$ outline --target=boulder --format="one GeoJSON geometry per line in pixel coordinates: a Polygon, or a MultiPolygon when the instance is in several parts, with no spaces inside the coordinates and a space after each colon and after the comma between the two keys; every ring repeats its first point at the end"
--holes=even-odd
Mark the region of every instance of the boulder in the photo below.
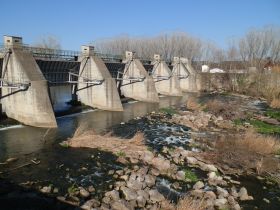
{"type": "Polygon", "coordinates": [[[225,207],[227,203],[227,199],[223,198],[219,198],[221,199],[217,199],[214,201],[214,205],[218,207],[220,209],[224,208],[225,207]]]}
{"type": "Polygon", "coordinates": [[[136,190],[141,190],[143,186],[143,182],[140,181],[136,179],[137,180],[129,179],[129,181],[127,181],[127,187],[129,188],[138,191],[136,190]]]}
{"type": "Polygon", "coordinates": [[[187,162],[188,164],[197,165],[198,164],[198,160],[196,158],[192,157],[187,157],[187,162]]]}
{"type": "Polygon", "coordinates": [[[229,196],[229,195],[228,191],[218,186],[217,187],[217,193],[219,196],[219,198],[224,198],[229,196]]]}
{"type": "Polygon", "coordinates": [[[50,186],[45,186],[39,190],[43,193],[47,193],[45,194],[51,193],[52,187],[50,186]]]}
{"type": "Polygon", "coordinates": [[[140,195],[139,196],[138,195],[136,199],[137,203],[137,206],[141,208],[145,207],[147,200],[144,196],[140,195]]]}
{"type": "Polygon", "coordinates": [[[243,201],[249,200],[253,200],[253,197],[248,195],[247,189],[244,187],[242,187],[239,192],[238,195],[240,200],[243,201]]]}
{"type": "Polygon", "coordinates": [[[150,187],[154,186],[156,181],[156,177],[152,175],[149,174],[145,175],[145,176],[144,180],[145,178],[145,183],[146,183],[148,187],[150,187]]]}
{"type": "Polygon", "coordinates": [[[151,163],[153,163],[151,164],[161,172],[159,173],[164,173],[168,171],[169,170],[171,165],[170,166],[170,161],[165,159],[162,157],[156,157],[154,158],[153,158],[151,163]]]}
{"type": "Polygon", "coordinates": [[[105,197],[106,196],[113,200],[114,201],[121,199],[120,198],[119,192],[116,190],[111,190],[113,191],[109,191],[105,193],[105,197]]]}
{"type": "Polygon", "coordinates": [[[193,187],[193,189],[198,190],[204,187],[204,183],[202,181],[198,181],[198,183],[197,181],[193,187]]]}
{"type": "Polygon", "coordinates": [[[185,172],[183,171],[178,171],[176,174],[176,179],[179,180],[185,180],[185,172]]]}
{"type": "Polygon", "coordinates": [[[86,198],[90,196],[90,193],[82,187],[79,187],[79,193],[81,197],[86,198]]]}
{"type": "Polygon", "coordinates": [[[149,190],[150,199],[153,203],[157,202],[161,202],[161,201],[165,200],[164,196],[157,191],[156,189],[151,189],[153,190],[149,190]]]}
{"type": "Polygon", "coordinates": [[[100,202],[98,200],[94,199],[91,199],[87,201],[81,206],[81,209],[86,210],[91,210],[93,208],[100,206],[100,202]]]}
{"type": "Polygon", "coordinates": [[[123,200],[117,200],[119,201],[114,201],[111,205],[111,209],[114,210],[130,210],[132,209],[128,207],[130,206],[123,200]]]}
{"type": "Polygon", "coordinates": [[[136,200],[137,196],[137,194],[135,190],[125,187],[121,187],[121,190],[124,195],[125,199],[129,201],[132,200],[136,200]]]}
{"type": "Polygon", "coordinates": [[[195,189],[197,190],[192,190],[191,193],[191,195],[195,197],[196,198],[200,199],[204,197],[204,191],[199,189],[195,189]]]}
{"type": "Polygon", "coordinates": [[[146,151],[144,152],[143,152],[140,158],[142,159],[142,161],[148,164],[150,164],[153,158],[154,158],[154,154],[150,151],[146,151]]]}

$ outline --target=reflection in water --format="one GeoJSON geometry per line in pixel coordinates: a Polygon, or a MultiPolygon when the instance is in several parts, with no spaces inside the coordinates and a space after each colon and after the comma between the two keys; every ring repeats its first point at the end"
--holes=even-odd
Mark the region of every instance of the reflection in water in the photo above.
{"type": "MultiPolygon", "coordinates": [[[[101,132],[106,130],[113,126],[122,122],[126,122],[136,117],[143,116],[148,113],[155,111],[162,107],[167,107],[181,104],[186,102],[188,96],[186,95],[183,97],[160,97],[160,103],[150,103],[138,102],[123,104],[124,108],[124,112],[114,112],[98,110],[87,111],[87,112],[57,118],[58,128],[56,129],[49,129],[37,128],[26,126],[14,129],[0,130],[0,161],[10,157],[14,157],[27,154],[38,151],[44,148],[48,148],[51,149],[52,145],[72,136],[76,128],[80,126],[93,129],[97,132],[101,132]]],[[[56,105],[60,105],[65,108],[62,101],[66,98],[59,95],[63,93],[56,93],[56,105]]],[[[66,87],[67,94],[68,96],[69,91],[66,87]]]]}

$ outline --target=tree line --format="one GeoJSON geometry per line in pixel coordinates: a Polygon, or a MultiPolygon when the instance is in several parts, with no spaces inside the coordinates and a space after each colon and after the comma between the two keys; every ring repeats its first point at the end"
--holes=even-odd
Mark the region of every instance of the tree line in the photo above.
{"type": "Polygon", "coordinates": [[[206,41],[183,32],[177,32],[161,34],[154,37],[131,37],[126,35],[115,37],[108,39],[98,40],[93,43],[97,50],[102,53],[117,55],[123,55],[126,50],[134,51],[138,57],[145,59],[151,59],[154,54],[160,54],[164,60],[172,60],[174,56],[179,56],[187,58],[194,63],[207,64],[217,64],[228,63],[232,68],[236,68],[231,64],[238,64],[245,68],[252,66],[259,68],[262,68],[269,60],[273,63],[280,63],[280,28],[275,26],[270,26],[257,29],[252,29],[240,38],[237,38],[229,40],[226,49],[221,48],[211,41],[206,41]]]}

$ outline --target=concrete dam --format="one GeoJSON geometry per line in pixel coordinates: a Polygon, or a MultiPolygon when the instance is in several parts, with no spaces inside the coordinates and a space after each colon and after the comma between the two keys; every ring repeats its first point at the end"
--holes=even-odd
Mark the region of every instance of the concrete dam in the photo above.
{"type": "Polygon", "coordinates": [[[198,75],[186,58],[175,57],[172,62],[167,64],[160,55],[156,55],[149,61],[142,61],[136,57],[135,53],[127,51],[124,56],[111,56],[99,54],[94,51],[94,47],[90,46],[81,46],[81,52],[67,51],[59,51],[52,49],[41,49],[29,47],[23,44],[21,37],[8,36],[4,36],[4,46],[0,52],[0,74],[1,72],[0,85],[1,109],[7,116],[27,125],[38,127],[57,127],[56,119],[54,114],[53,101],[50,92],[51,87],[65,85],[71,87],[72,99],[79,101],[83,104],[95,108],[112,111],[123,111],[121,100],[122,97],[130,98],[135,100],[152,103],[158,103],[159,99],[158,95],[177,96],[182,96],[184,91],[192,92],[200,90],[198,75]]]}

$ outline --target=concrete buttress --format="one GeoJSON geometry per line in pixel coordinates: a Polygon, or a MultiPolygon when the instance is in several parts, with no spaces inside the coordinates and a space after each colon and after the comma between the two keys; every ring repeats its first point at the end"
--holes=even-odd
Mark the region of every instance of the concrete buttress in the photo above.
{"type": "Polygon", "coordinates": [[[132,52],[126,51],[126,59],[123,61],[126,63],[124,71],[121,80],[122,78],[121,85],[121,91],[124,96],[130,98],[140,101],[156,103],[160,102],[159,101],[159,99],[158,94],[156,90],[154,81],[152,77],[147,72],[142,64],[139,59],[135,59],[134,57],[134,53],[132,52]]]}
{"type": "Polygon", "coordinates": [[[115,111],[123,111],[123,109],[120,98],[117,88],[115,79],[111,77],[111,75],[108,70],[102,59],[94,55],[94,48],[90,46],[82,46],[81,50],[82,50],[81,62],[79,71],[78,84],[77,94],[80,101],[84,104],[92,107],[97,108],[104,110],[115,111]]]}
{"type": "Polygon", "coordinates": [[[197,84],[197,74],[196,72],[190,64],[188,60],[189,59],[178,57],[174,57],[173,64],[173,71],[172,69],[173,75],[177,75],[177,76],[179,79],[180,86],[182,90],[182,91],[191,92],[196,92],[198,91],[197,84]]]}
{"type": "Polygon", "coordinates": [[[154,78],[155,85],[157,92],[163,95],[174,96],[182,96],[182,90],[181,90],[178,77],[176,75],[172,75],[172,72],[164,61],[161,60],[160,55],[154,55],[153,67],[152,74],[153,80],[154,78]]]}
{"type": "Polygon", "coordinates": [[[2,97],[1,101],[4,111],[8,117],[15,119],[27,125],[38,127],[57,127],[56,121],[49,95],[47,82],[44,77],[31,52],[24,50],[22,44],[22,38],[20,37],[4,36],[5,49],[9,49],[9,53],[6,54],[4,58],[1,78],[5,85],[2,88],[2,97]]]}

